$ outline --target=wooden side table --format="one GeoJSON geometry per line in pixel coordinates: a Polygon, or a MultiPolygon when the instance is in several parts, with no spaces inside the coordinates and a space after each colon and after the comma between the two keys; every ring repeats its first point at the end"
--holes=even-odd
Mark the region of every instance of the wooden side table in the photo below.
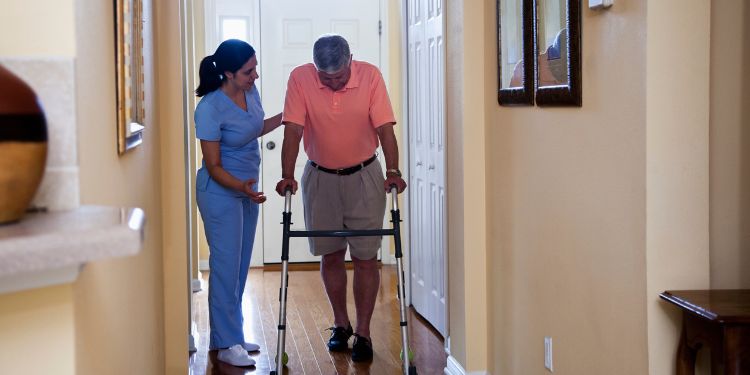
{"type": "Polygon", "coordinates": [[[683,313],[682,331],[677,354],[677,375],[694,375],[696,355],[699,349],[705,346],[711,350],[711,373],[715,375],[719,374],[732,375],[750,374],[750,290],[681,290],[677,291],[666,291],[660,295],[661,298],[680,307],[683,313]]]}

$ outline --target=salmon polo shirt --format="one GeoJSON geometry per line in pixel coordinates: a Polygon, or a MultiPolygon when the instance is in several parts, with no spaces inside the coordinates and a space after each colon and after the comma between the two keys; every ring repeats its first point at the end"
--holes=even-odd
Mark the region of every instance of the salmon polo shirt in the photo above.
{"type": "Polygon", "coordinates": [[[310,63],[296,67],[291,73],[289,78],[283,113],[283,122],[290,122],[304,127],[303,137],[305,150],[309,159],[324,167],[338,169],[356,165],[373,156],[378,145],[377,127],[396,122],[383,78],[377,67],[366,62],[351,61],[351,77],[343,89],[335,92],[320,81],[315,65],[310,63]]]}

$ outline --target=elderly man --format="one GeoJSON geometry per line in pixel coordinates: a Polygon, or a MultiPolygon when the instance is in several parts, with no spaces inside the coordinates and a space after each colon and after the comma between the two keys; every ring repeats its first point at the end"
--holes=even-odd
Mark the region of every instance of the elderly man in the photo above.
{"type": "MultiPolygon", "coordinates": [[[[309,63],[296,68],[290,73],[283,114],[285,129],[282,150],[282,179],[277,185],[276,191],[283,196],[285,189],[297,190],[294,171],[300,140],[304,137],[304,148],[310,160],[306,166],[301,180],[305,222],[308,230],[342,230],[381,229],[385,210],[385,193],[394,184],[400,193],[407,187],[398,168],[398,148],[393,129],[395,119],[382,76],[378,69],[369,63],[353,60],[347,41],[341,36],[328,34],[320,37],[313,46],[313,64],[309,63]],[[386,165],[386,179],[375,154],[379,141],[382,146],[386,165]]],[[[334,323],[328,345],[330,351],[346,351],[350,336],[355,336],[352,352],[352,361],[370,361],[373,355],[370,333],[370,323],[380,282],[380,276],[376,257],[380,242],[380,237],[328,238],[309,238],[311,253],[322,256],[321,275],[334,315],[334,323]],[[347,281],[344,258],[348,244],[354,266],[353,289],[356,311],[356,330],[352,329],[347,311],[346,295],[347,281]]]]}

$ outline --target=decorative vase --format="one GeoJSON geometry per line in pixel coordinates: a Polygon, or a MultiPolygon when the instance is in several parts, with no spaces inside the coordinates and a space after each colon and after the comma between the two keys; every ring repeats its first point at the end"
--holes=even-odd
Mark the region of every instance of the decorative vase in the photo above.
{"type": "Polygon", "coordinates": [[[47,147],[47,131],[45,117],[34,92],[27,84],[0,64],[0,224],[15,222],[21,218],[34,197],[42,178],[46,163],[47,147]]]}

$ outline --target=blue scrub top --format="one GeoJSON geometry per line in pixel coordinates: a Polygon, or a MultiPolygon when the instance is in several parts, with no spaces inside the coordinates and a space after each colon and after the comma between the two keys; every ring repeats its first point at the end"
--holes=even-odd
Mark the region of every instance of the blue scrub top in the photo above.
{"type": "MultiPolygon", "coordinates": [[[[258,180],[260,161],[260,151],[258,137],[262,134],[264,115],[257,87],[253,87],[245,93],[247,112],[238,107],[220,88],[205,95],[198,104],[195,111],[196,137],[202,140],[220,142],[220,154],[222,166],[228,173],[242,181],[252,178],[258,180]]],[[[245,196],[243,193],[224,187],[210,177],[204,161],[197,173],[196,185],[198,190],[241,197],[245,196]]]]}

